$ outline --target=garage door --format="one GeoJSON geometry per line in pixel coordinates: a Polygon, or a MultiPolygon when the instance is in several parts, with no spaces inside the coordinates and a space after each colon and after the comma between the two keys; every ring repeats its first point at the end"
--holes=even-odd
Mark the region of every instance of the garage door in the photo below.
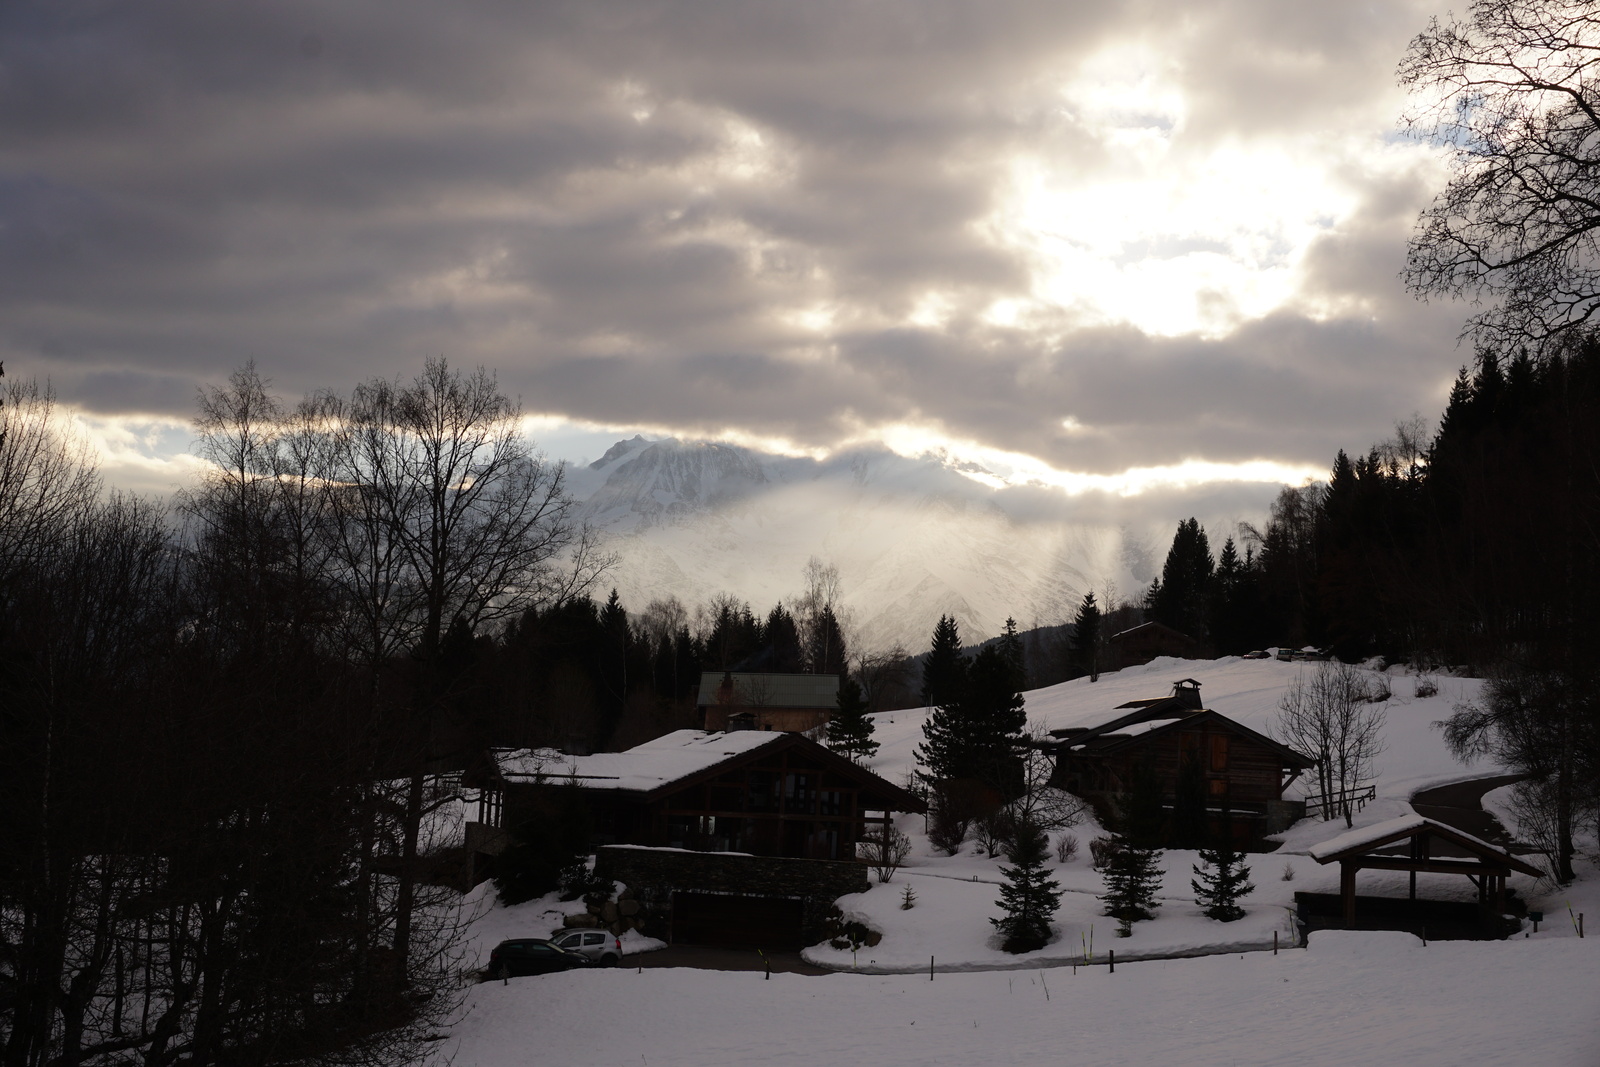
{"type": "Polygon", "coordinates": [[[673,897],[672,942],[772,950],[796,950],[805,944],[802,934],[803,901],[795,899],[674,892],[673,897]]]}

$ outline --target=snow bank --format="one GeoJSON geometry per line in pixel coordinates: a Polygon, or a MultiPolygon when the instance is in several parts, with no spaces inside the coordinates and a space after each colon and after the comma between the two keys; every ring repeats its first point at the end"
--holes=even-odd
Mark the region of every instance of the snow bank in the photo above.
{"type": "Polygon", "coordinates": [[[1595,1061],[1595,1019],[1600,1012],[1600,938],[1422,944],[1405,934],[1322,932],[1307,949],[1130,964],[1116,968],[952,974],[798,976],[669,969],[582,971],[476,986],[449,1049],[457,1067],[505,1067],[525,1063],[694,1067],[870,1064],[874,1067],[915,1067],[988,1063],[1033,1067],[1068,1062],[1085,1067],[1144,1067],[1154,1064],[1326,1067],[1400,1063],[1413,1067],[1449,1067],[1465,1061],[1590,1067],[1595,1061]],[[598,1005],[618,1005],[602,1025],[582,1025],[598,1005]]]}

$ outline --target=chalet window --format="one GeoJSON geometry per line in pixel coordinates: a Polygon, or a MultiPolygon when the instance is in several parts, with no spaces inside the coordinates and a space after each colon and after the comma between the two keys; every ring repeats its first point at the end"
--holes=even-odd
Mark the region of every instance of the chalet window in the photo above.
{"type": "Polygon", "coordinates": [[[1210,770],[1214,772],[1226,771],[1228,763],[1228,736],[1224,734],[1212,734],[1210,746],[1210,770]]]}
{"type": "Polygon", "coordinates": [[[777,807],[777,777],[773,772],[760,770],[750,772],[747,796],[750,811],[775,811],[777,807]]]}
{"type": "Polygon", "coordinates": [[[828,789],[820,792],[818,813],[827,816],[851,815],[849,800],[846,793],[840,790],[828,789]]]}
{"type": "Polygon", "coordinates": [[[791,814],[809,814],[815,810],[817,794],[816,785],[816,775],[790,773],[785,776],[785,811],[791,814]]]}

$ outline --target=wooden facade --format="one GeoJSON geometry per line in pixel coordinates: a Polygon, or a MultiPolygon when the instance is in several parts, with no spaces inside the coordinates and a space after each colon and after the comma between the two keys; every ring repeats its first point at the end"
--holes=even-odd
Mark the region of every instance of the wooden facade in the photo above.
{"type": "Polygon", "coordinates": [[[1103,817],[1112,815],[1121,797],[1129,791],[1137,767],[1150,765],[1168,806],[1176,804],[1181,768],[1187,760],[1198,763],[1203,780],[1208,820],[1214,833],[1228,826],[1237,843],[1250,848],[1267,835],[1287,827],[1303,810],[1302,806],[1282,799],[1285,788],[1315,761],[1200,704],[1199,683],[1189,678],[1177,684],[1171,697],[1122,705],[1129,713],[1096,727],[1053,732],[1056,763],[1053,783],[1091,801],[1103,817]]]}
{"type": "Polygon", "coordinates": [[[649,789],[620,789],[574,777],[551,776],[533,781],[501,776],[490,792],[504,790],[504,821],[508,827],[538,815],[541,805],[550,802],[555,790],[581,787],[593,822],[593,843],[663,846],[710,852],[738,852],[757,856],[854,861],[857,845],[871,823],[886,820],[891,813],[925,811],[917,797],[800,735],[775,731],[765,743],[649,789]]]}
{"type": "Polygon", "coordinates": [[[1158,622],[1147,622],[1115,634],[1108,639],[1108,661],[1105,670],[1114,670],[1147,663],[1160,656],[1170,656],[1180,658],[1196,658],[1201,652],[1198,643],[1184,633],[1158,622]]]}

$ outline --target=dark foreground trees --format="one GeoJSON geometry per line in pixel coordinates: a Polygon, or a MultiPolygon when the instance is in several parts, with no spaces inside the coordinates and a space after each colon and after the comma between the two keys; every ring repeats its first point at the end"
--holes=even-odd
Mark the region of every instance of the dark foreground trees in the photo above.
{"type": "Polygon", "coordinates": [[[179,500],[179,527],[152,504],[99,493],[93,470],[51,415],[40,390],[13,389],[0,412],[0,482],[14,489],[0,503],[0,1048],[0,1063],[390,1063],[417,1060],[460,991],[459,896],[436,886],[427,855],[448,840],[458,792],[423,765],[445,753],[472,632],[567,587],[575,544],[559,490],[529,496],[533,460],[506,435],[510,410],[483,376],[458,376],[440,363],[395,392],[392,420],[327,396],[286,409],[248,368],[203,397],[198,429],[209,472],[179,500]],[[478,417],[497,425],[483,435],[468,432],[478,417]],[[485,458],[505,460],[498,479],[485,458]]]}

